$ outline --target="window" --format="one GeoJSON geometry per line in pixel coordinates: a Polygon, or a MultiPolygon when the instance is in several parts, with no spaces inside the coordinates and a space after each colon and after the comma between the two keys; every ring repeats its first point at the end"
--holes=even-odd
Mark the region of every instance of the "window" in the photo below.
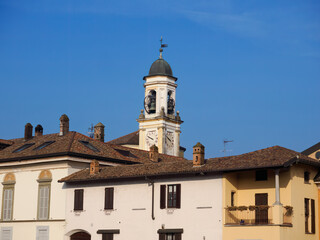
{"type": "Polygon", "coordinates": [[[2,210],[2,220],[5,221],[10,221],[12,220],[13,210],[14,194],[15,178],[14,174],[10,173],[9,173],[5,175],[3,185],[3,191],[2,210]]]}
{"type": "Polygon", "coordinates": [[[235,201],[235,193],[237,192],[232,191],[231,194],[231,206],[236,206],[234,205],[235,201]]]}
{"type": "Polygon", "coordinates": [[[310,233],[315,234],[315,201],[314,199],[310,199],[306,198],[304,199],[305,209],[305,233],[310,233]],[[311,226],[310,224],[311,222],[311,226]]]}
{"type": "Polygon", "coordinates": [[[12,227],[3,227],[1,228],[1,232],[0,239],[3,240],[12,240],[12,227]]]}
{"type": "Polygon", "coordinates": [[[79,211],[83,210],[83,200],[84,190],[82,189],[76,189],[74,192],[74,209],[75,211],[79,211]]]}
{"type": "Polygon", "coordinates": [[[268,177],[267,170],[259,170],[257,171],[256,172],[256,181],[267,181],[268,179],[268,177]]]}
{"type": "Polygon", "coordinates": [[[95,152],[100,152],[97,148],[87,141],[79,140],[80,144],[81,143],[88,148],[95,152]]]}
{"type": "Polygon", "coordinates": [[[107,210],[112,210],[113,208],[114,192],[114,188],[105,188],[105,205],[104,209],[107,210]]]}
{"type": "Polygon", "coordinates": [[[21,152],[22,151],[34,145],[34,143],[30,143],[23,145],[24,146],[17,148],[19,149],[14,150],[13,153],[21,152]]]}
{"type": "Polygon", "coordinates": [[[158,232],[159,236],[159,240],[181,240],[182,238],[183,229],[159,229],[158,232]]]}
{"type": "Polygon", "coordinates": [[[309,183],[310,179],[310,173],[307,171],[305,171],[304,174],[304,181],[305,183],[309,183]]]}
{"type": "Polygon", "coordinates": [[[36,240],[49,240],[49,227],[47,226],[37,226],[36,231],[36,240]]]}
{"type": "Polygon", "coordinates": [[[160,208],[162,209],[166,208],[166,204],[167,206],[167,208],[180,208],[181,204],[181,184],[173,184],[175,185],[171,185],[165,186],[167,185],[161,185],[160,188],[160,208]],[[167,192],[166,193],[166,188],[168,188],[167,192]],[[166,196],[167,193],[167,198],[166,196]]]}
{"type": "Polygon", "coordinates": [[[114,234],[119,234],[120,232],[120,230],[118,229],[109,229],[107,230],[98,230],[97,232],[98,234],[102,234],[102,240],[113,240],[114,238],[114,234]]]}
{"type": "Polygon", "coordinates": [[[50,171],[48,170],[43,170],[39,175],[39,179],[37,180],[39,184],[38,193],[38,207],[37,216],[38,220],[45,220],[49,219],[50,203],[50,197],[51,187],[52,175],[50,171]]]}
{"type": "Polygon", "coordinates": [[[50,145],[56,141],[49,141],[47,142],[46,142],[33,149],[34,150],[40,150],[50,145]]]}

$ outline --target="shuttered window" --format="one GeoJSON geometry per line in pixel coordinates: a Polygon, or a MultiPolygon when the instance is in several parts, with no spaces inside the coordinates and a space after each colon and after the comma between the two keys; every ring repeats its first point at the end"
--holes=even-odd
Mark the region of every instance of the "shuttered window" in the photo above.
{"type": "Polygon", "coordinates": [[[74,193],[74,210],[83,210],[83,200],[84,190],[82,189],[76,189],[74,193]]]}
{"type": "Polygon", "coordinates": [[[37,226],[36,233],[36,240],[49,240],[49,227],[47,226],[37,226]]]}
{"type": "Polygon", "coordinates": [[[180,208],[181,206],[181,184],[173,184],[175,185],[171,185],[165,186],[167,185],[161,185],[160,188],[160,209],[165,209],[167,205],[167,208],[180,208]],[[167,192],[166,190],[167,188],[167,192]]]}
{"type": "Polygon", "coordinates": [[[166,207],[166,185],[161,185],[160,188],[160,209],[165,209],[166,207]]]}
{"type": "Polygon", "coordinates": [[[12,240],[12,227],[2,227],[1,230],[1,234],[0,239],[3,240],[12,240]]]}
{"type": "Polygon", "coordinates": [[[311,233],[313,233],[314,235],[315,231],[315,200],[313,199],[311,199],[311,233]]]}
{"type": "Polygon", "coordinates": [[[102,240],[113,240],[113,233],[105,233],[103,234],[102,235],[102,240]]]}
{"type": "Polygon", "coordinates": [[[105,188],[105,207],[103,207],[107,210],[111,210],[115,207],[113,207],[114,197],[114,188],[105,188]]]}
{"type": "Polygon", "coordinates": [[[183,239],[181,237],[181,233],[162,233],[160,234],[159,235],[159,240],[179,240],[183,239]]]}
{"type": "Polygon", "coordinates": [[[13,195],[14,189],[12,188],[4,188],[3,199],[3,215],[2,217],[3,221],[8,221],[12,220],[12,216],[13,200],[13,195]]]}
{"type": "Polygon", "coordinates": [[[47,220],[49,217],[49,212],[50,194],[50,185],[39,185],[38,202],[38,219],[41,220],[47,220]]]}

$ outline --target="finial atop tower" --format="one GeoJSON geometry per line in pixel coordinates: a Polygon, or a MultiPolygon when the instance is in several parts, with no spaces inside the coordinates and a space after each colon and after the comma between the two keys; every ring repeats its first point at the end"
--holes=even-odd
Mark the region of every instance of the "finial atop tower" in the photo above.
{"type": "Polygon", "coordinates": [[[160,41],[161,45],[160,43],[160,49],[159,50],[160,54],[159,58],[162,59],[162,56],[163,48],[168,47],[168,44],[164,44],[162,43],[163,39],[162,35],[160,41]]]}

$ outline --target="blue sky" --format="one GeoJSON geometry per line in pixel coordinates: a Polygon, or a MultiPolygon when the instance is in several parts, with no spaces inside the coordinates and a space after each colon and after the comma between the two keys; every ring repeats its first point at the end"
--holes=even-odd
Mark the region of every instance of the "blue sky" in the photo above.
{"type": "Polygon", "coordinates": [[[206,157],[222,156],[223,139],[235,140],[228,145],[229,156],[276,145],[300,151],[320,141],[320,93],[320,1],[230,1],[226,0],[210,1],[205,0],[195,1],[149,1],[145,0],[133,1],[122,0],[112,1],[93,0],[35,1],[0,1],[0,98],[1,102],[0,123],[0,138],[9,139],[23,136],[25,124],[30,121],[33,125],[42,124],[45,133],[59,132],[59,116],[65,112],[70,118],[70,129],[86,134],[89,125],[101,122],[106,125],[106,141],[138,130],[137,118],[143,106],[144,91],[142,78],[147,74],[152,63],[158,58],[159,40],[161,35],[169,46],[164,52],[164,57],[172,67],[173,73],[178,79],[176,107],[184,121],[182,127],[181,144],[187,148],[186,157],[192,158],[192,146],[199,141],[206,146],[206,157]]]}

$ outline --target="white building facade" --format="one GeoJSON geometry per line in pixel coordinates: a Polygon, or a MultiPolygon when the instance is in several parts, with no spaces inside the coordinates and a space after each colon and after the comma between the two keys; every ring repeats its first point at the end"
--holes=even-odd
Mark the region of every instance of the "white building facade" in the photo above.
{"type": "MultiPolygon", "coordinates": [[[[66,231],[65,240],[76,240],[81,232],[84,240],[103,240],[107,239],[122,240],[130,239],[131,240],[150,239],[171,240],[222,239],[222,179],[220,174],[205,175],[197,174],[185,175],[173,177],[163,176],[156,177],[151,175],[144,178],[131,178],[105,179],[101,176],[99,181],[86,180],[66,182],[64,187],[66,192],[66,231]],[[79,202],[79,192],[81,192],[79,202]]],[[[132,166],[120,166],[114,168],[125,171],[132,166]]],[[[107,168],[105,171],[112,171],[107,168]]]]}

